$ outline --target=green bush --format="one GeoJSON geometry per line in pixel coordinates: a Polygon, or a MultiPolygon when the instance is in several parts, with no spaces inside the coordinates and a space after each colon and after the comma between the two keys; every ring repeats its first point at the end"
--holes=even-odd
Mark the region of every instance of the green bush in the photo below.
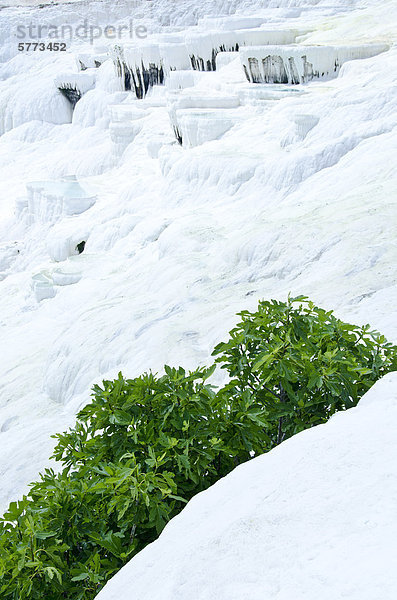
{"type": "Polygon", "coordinates": [[[229,399],[238,401],[243,395],[249,397],[262,408],[261,414],[267,421],[267,450],[289,437],[309,427],[323,423],[335,412],[355,406],[363,394],[384,374],[397,368],[397,347],[388,343],[383,335],[371,330],[369,325],[358,327],[341,321],[330,312],[317,307],[305,297],[289,298],[287,302],[261,301],[255,314],[245,311],[239,313],[243,320],[230,332],[230,339],[216,347],[213,353],[232,378],[223,391],[229,399]]]}
{"type": "Polygon", "coordinates": [[[63,468],[59,473],[47,469],[21,501],[12,503],[0,523],[0,598],[17,600],[60,599],[86,600],[93,598],[107,580],[135,554],[156,538],[168,520],[178,513],[192,496],[211,485],[241,463],[272,448],[286,438],[303,429],[326,421],[334,412],[354,405],[365,391],[384,373],[396,368],[396,349],[377,333],[344,323],[301,297],[285,302],[260,302],[257,313],[241,312],[242,321],[230,333],[229,341],[218,345],[213,353],[229,374],[229,382],[217,392],[208,382],[216,366],[191,372],[167,367],[162,378],[149,373],[128,381],[122,376],[94,387],[92,401],[79,413],[75,428],[58,435],[54,456],[63,468]]]}
{"type": "Polygon", "coordinates": [[[242,406],[238,415],[221,404],[217,395],[206,381],[215,369],[199,369],[187,375],[184,370],[165,367],[166,375],[160,378],[147,374],[132,380],[125,380],[120,373],[118,380],[103,382],[103,387],[95,386],[93,401],[80,412],[74,429],[56,436],[58,442],[53,455],[65,467],[59,475],[48,469],[37,483],[33,484],[28,497],[17,503],[12,503],[4,518],[0,545],[2,586],[0,598],[56,598],[92,599],[102,586],[130,557],[156,538],[168,520],[178,513],[193,495],[209,486],[232,470],[235,465],[250,458],[250,451],[255,443],[258,449],[264,424],[256,414],[252,422],[249,406],[242,406]],[[232,415],[239,421],[238,426],[232,424],[232,415]]]}

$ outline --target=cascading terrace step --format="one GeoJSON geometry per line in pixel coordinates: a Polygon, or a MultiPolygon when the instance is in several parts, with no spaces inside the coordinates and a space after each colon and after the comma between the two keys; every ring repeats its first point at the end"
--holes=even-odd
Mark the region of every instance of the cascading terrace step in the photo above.
{"type": "Polygon", "coordinates": [[[67,73],[61,73],[54,79],[54,83],[60,92],[64,95],[74,108],[77,103],[86,92],[95,87],[96,75],[96,71],[95,67],[90,69],[86,69],[84,72],[74,73],[73,72],[67,73]]]}
{"type": "Polygon", "coordinates": [[[239,107],[240,103],[238,96],[227,96],[220,94],[205,94],[200,90],[195,91],[188,89],[187,93],[168,92],[168,111],[172,128],[179,143],[184,146],[190,148],[215,139],[227,132],[238,120],[235,109],[239,107]]]}
{"type": "Polygon", "coordinates": [[[65,217],[81,214],[93,206],[96,201],[96,196],[88,195],[77,180],[73,178],[64,178],[63,180],[55,181],[47,181],[31,182],[26,185],[27,195],[25,198],[19,198],[16,204],[16,217],[22,220],[28,225],[35,223],[54,223],[65,217]]]}
{"type": "Polygon", "coordinates": [[[162,85],[167,77],[175,70],[215,71],[217,67],[217,55],[223,52],[237,52],[242,47],[255,45],[276,44],[289,44],[295,41],[296,37],[308,30],[288,29],[273,29],[257,27],[249,29],[217,31],[193,31],[175,34],[167,34],[139,43],[128,43],[118,44],[109,49],[109,54],[112,59],[124,90],[133,90],[138,99],[144,98],[150,88],[156,85],[162,85]]]}
{"type": "Polygon", "coordinates": [[[389,46],[385,44],[362,44],[364,45],[346,46],[284,45],[269,45],[245,47],[240,50],[240,58],[247,79],[252,83],[297,84],[306,83],[314,79],[332,78],[337,76],[341,67],[345,62],[356,59],[369,58],[388,50],[389,46]]]}

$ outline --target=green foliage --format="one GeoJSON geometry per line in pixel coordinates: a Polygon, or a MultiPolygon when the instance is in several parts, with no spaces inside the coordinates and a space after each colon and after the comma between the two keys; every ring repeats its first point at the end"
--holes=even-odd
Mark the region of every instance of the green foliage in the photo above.
{"type": "Polygon", "coordinates": [[[294,434],[307,428],[325,422],[334,412],[355,406],[359,399],[382,375],[397,368],[397,348],[388,343],[384,337],[367,325],[360,327],[344,323],[329,312],[317,307],[304,296],[289,298],[287,302],[261,301],[255,313],[244,311],[239,314],[243,319],[230,333],[229,341],[219,344],[214,351],[218,361],[229,373],[231,380],[224,390],[230,400],[238,399],[247,394],[262,408],[261,413],[267,421],[268,449],[294,434]]]}
{"type": "Polygon", "coordinates": [[[132,380],[125,380],[120,373],[118,380],[103,382],[103,387],[94,386],[94,400],[80,412],[74,429],[56,436],[58,442],[53,455],[65,467],[59,474],[47,469],[39,481],[31,486],[29,497],[11,505],[4,517],[0,542],[0,597],[24,599],[63,598],[84,599],[93,598],[102,586],[129,558],[156,538],[168,520],[178,513],[193,495],[209,486],[232,470],[235,465],[250,458],[249,452],[254,443],[260,448],[260,437],[264,424],[258,417],[256,425],[245,414],[245,405],[232,410],[221,404],[217,395],[206,381],[215,369],[199,369],[187,375],[184,370],[165,367],[166,374],[160,378],[147,374],[132,380]]]}
{"type": "Polygon", "coordinates": [[[156,538],[168,521],[179,512],[192,496],[211,485],[241,463],[268,450],[296,432],[325,421],[336,411],[353,406],[367,389],[384,373],[396,367],[396,349],[377,333],[344,323],[302,297],[285,302],[260,302],[257,313],[241,312],[242,321],[231,331],[229,341],[218,345],[214,353],[231,378],[218,392],[208,382],[215,368],[199,369],[191,373],[165,366],[165,376],[159,377],[149,373],[128,381],[122,376],[94,387],[92,401],[79,414],[74,428],[58,436],[54,456],[61,466],[59,473],[47,469],[20,502],[12,502],[0,523],[0,598],[16,600],[63,599],[84,600],[93,599],[105,582],[135,554],[156,538]]]}

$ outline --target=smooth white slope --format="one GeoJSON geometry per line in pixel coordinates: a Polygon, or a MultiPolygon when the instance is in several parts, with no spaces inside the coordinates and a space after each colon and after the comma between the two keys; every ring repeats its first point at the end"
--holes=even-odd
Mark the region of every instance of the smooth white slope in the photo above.
{"type": "Polygon", "coordinates": [[[357,408],[336,415],[326,424],[301,433],[270,452],[239,467],[211,488],[195,497],[180,514],[171,521],[158,540],[146,548],[118,573],[97,596],[98,600],[320,600],[395,600],[397,587],[397,523],[395,517],[397,494],[397,440],[396,435],[397,403],[397,371],[384,377],[363,397],[357,408]]]}

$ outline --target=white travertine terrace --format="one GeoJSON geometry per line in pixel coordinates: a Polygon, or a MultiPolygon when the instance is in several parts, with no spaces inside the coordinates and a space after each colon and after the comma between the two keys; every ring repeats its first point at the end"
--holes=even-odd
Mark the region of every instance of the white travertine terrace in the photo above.
{"type": "Polygon", "coordinates": [[[134,91],[138,99],[142,99],[153,85],[163,84],[168,75],[176,70],[215,71],[217,67],[217,56],[223,52],[236,52],[244,46],[271,44],[286,44],[294,42],[298,34],[306,30],[288,29],[253,28],[215,31],[206,31],[194,30],[172,35],[166,34],[146,40],[140,43],[121,43],[111,47],[110,52],[117,74],[121,81],[124,89],[134,91]]]}
{"type": "Polygon", "coordinates": [[[83,190],[78,181],[72,180],[63,180],[59,181],[53,181],[31,182],[26,185],[27,195],[25,198],[19,198],[16,204],[16,213],[18,218],[23,220],[28,225],[35,223],[55,223],[64,217],[78,215],[84,212],[93,206],[96,200],[95,196],[90,196],[83,190]]]}
{"type": "Polygon", "coordinates": [[[229,31],[197,32],[186,35],[186,45],[193,69],[204,71],[216,71],[216,58],[218,53],[224,51],[228,52],[233,51],[237,51],[244,46],[275,44],[286,44],[294,42],[299,32],[292,29],[279,29],[258,28],[252,29],[229,31]]]}
{"type": "Polygon", "coordinates": [[[76,104],[87,91],[94,88],[96,79],[96,68],[91,68],[77,73],[72,72],[68,73],[61,73],[55,77],[54,82],[55,85],[62,94],[69,100],[74,108],[76,104]]]}
{"type": "Polygon", "coordinates": [[[240,52],[241,62],[248,80],[253,83],[288,83],[293,84],[306,83],[315,78],[328,78],[337,76],[342,65],[347,61],[372,57],[387,50],[389,46],[385,44],[364,44],[352,46],[316,46],[294,45],[273,45],[242,48],[240,52]]]}
{"type": "Polygon", "coordinates": [[[172,127],[180,144],[188,148],[192,148],[205,142],[216,139],[230,129],[238,119],[238,114],[233,109],[240,107],[240,101],[237,95],[208,94],[187,89],[186,93],[176,94],[168,94],[168,110],[172,127]]]}
{"type": "Polygon", "coordinates": [[[79,70],[84,71],[90,68],[98,68],[102,64],[109,58],[107,50],[101,53],[99,52],[85,53],[81,53],[76,56],[76,62],[79,70]]]}

